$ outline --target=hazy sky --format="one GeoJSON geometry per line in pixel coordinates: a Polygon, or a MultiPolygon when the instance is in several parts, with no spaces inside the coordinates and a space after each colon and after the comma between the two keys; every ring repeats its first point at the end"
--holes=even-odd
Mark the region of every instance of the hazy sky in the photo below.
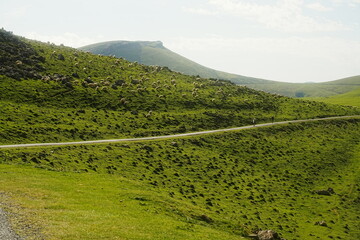
{"type": "Polygon", "coordinates": [[[214,69],[248,76],[288,82],[328,81],[360,74],[360,0],[213,0],[105,0],[99,1],[83,0],[0,0],[0,26],[19,35],[46,42],[48,41],[73,47],[77,47],[102,41],[119,40],[161,40],[167,48],[203,65],[214,69]]]}

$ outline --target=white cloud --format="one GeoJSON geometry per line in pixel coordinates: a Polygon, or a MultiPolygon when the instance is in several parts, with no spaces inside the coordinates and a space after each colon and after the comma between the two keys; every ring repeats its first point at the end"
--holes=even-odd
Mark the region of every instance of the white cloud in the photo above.
{"type": "MultiPolygon", "coordinates": [[[[269,28],[289,32],[323,32],[344,30],[348,29],[343,24],[329,20],[319,20],[309,16],[304,15],[303,10],[305,6],[303,0],[277,0],[275,4],[261,4],[247,1],[231,0],[208,0],[209,4],[216,7],[217,9],[225,14],[229,14],[251,20],[266,26],[269,28]]],[[[321,5],[315,5],[319,10],[322,6],[323,11],[325,7],[321,5]]]]}
{"type": "Polygon", "coordinates": [[[10,19],[16,18],[20,18],[26,15],[26,13],[27,15],[29,11],[29,7],[28,5],[24,5],[17,8],[13,9],[12,9],[9,11],[5,13],[5,16],[8,18],[12,18],[10,19]]]}
{"type": "Polygon", "coordinates": [[[57,45],[62,44],[72,47],[79,47],[87,45],[98,42],[105,41],[105,38],[102,36],[96,36],[89,38],[85,37],[81,37],[78,35],[74,33],[67,32],[62,34],[63,35],[45,35],[34,32],[29,32],[24,35],[24,37],[45,42],[49,42],[57,44],[57,45]]]}
{"type": "Polygon", "coordinates": [[[212,16],[217,15],[217,12],[214,12],[207,9],[201,8],[195,8],[183,7],[183,9],[186,13],[187,12],[194,14],[201,15],[212,16]]]}
{"type": "Polygon", "coordinates": [[[188,58],[205,66],[219,70],[247,76],[290,82],[329,81],[360,74],[358,66],[360,66],[360,42],[326,37],[302,38],[298,37],[280,38],[253,38],[231,39],[215,36],[210,37],[198,38],[179,38],[165,44],[170,49],[188,58]]]}
{"type": "Polygon", "coordinates": [[[336,5],[346,5],[350,7],[355,7],[359,6],[360,2],[360,0],[332,0],[330,1],[336,5]]]}
{"type": "Polygon", "coordinates": [[[323,5],[318,2],[314,3],[311,3],[306,5],[307,8],[318,11],[323,12],[330,11],[333,9],[328,7],[327,7],[323,5]]]}
{"type": "Polygon", "coordinates": [[[351,7],[355,7],[359,6],[360,2],[360,0],[352,0],[348,5],[351,7]]]}

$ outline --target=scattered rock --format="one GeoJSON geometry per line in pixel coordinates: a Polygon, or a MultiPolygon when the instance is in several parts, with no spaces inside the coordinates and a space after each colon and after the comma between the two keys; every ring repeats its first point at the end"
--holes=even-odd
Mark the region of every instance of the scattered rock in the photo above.
{"type": "Polygon", "coordinates": [[[278,233],[274,232],[276,231],[270,230],[260,230],[257,234],[258,239],[261,240],[279,240],[281,239],[278,234],[278,233]]]}

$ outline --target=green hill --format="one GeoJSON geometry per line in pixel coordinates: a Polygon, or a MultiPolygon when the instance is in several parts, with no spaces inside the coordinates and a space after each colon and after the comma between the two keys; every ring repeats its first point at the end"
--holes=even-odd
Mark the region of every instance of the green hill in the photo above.
{"type": "Polygon", "coordinates": [[[360,76],[355,76],[351,77],[332,81],[320,83],[286,83],[274,82],[266,84],[247,84],[247,86],[256,89],[279,94],[292,97],[324,97],[335,96],[340,94],[344,94],[355,90],[360,88],[360,76]]]}
{"type": "Polygon", "coordinates": [[[359,110],[313,102],[301,101],[257,91],[225,81],[214,80],[179,74],[165,67],[143,65],[112,57],[99,56],[66,47],[51,45],[19,38],[3,31],[3,56],[10,60],[0,70],[0,104],[1,118],[0,141],[4,143],[58,141],[116,138],[127,136],[146,136],[239,126],[251,124],[254,117],[259,122],[270,121],[273,117],[277,120],[308,118],[352,114],[359,110]]]}
{"type": "MultiPolygon", "coordinates": [[[[273,229],[286,239],[358,239],[359,175],[359,117],[350,119],[283,125],[238,132],[144,142],[53,147],[36,147],[24,149],[0,149],[0,206],[7,211],[14,227],[19,234],[30,239],[238,239],[262,229],[273,229]],[[336,192],[327,196],[316,194],[317,190],[330,188],[336,192]],[[324,220],[327,226],[315,225],[324,220]]],[[[4,30],[0,30],[0,144],[69,141],[149,136],[249,125],[255,117],[257,123],[270,121],[274,116],[276,121],[359,114],[358,108],[294,99],[251,89],[230,82],[180,74],[166,67],[148,66],[108,56],[100,56],[70,48],[30,40],[16,36],[4,30]]]]}
{"type": "Polygon", "coordinates": [[[45,235],[49,239],[225,239],[240,239],[260,229],[272,229],[286,239],[337,239],[356,240],[360,237],[358,229],[359,215],[359,185],[360,141],[359,137],[360,121],[355,119],[348,121],[338,120],[319,123],[306,123],[221,134],[172,140],[118,144],[53,147],[0,150],[1,191],[0,200],[8,196],[7,209],[17,216],[16,220],[20,232],[25,232],[27,236],[45,235]],[[21,229],[22,221],[27,223],[28,228],[21,229]],[[317,190],[324,190],[324,195],[315,194],[317,190]],[[335,194],[325,192],[331,187],[335,194]],[[324,226],[315,224],[324,221],[324,226]]]}
{"type": "Polygon", "coordinates": [[[242,76],[218,71],[202,66],[171,51],[163,46],[162,42],[148,42],[126,41],[112,41],[110,42],[104,42],[85,46],[79,49],[91,52],[95,54],[100,54],[110,56],[122,57],[130,61],[135,61],[147,65],[156,65],[169,67],[170,69],[191,75],[198,75],[202,77],[229,80],[237,84],[244,85],[251,88],[268,92],[293,97],[324,97],[331,96],[348,92],[360,87],[360,76],[358,76],[322,83],[290,83],[266,80],[242,76]]]}
{"type": "Polygon", "coordinates": [[[229,80],[237,84],[260,83],[266,83],[270,81],[266,80],[232,74],[215,70],[205,67],[182,56],[164,47],[162,42],[158,41],[154,42],[148,41],[112,41],[108,42],[97,43],[79,48],[85,51],[89,51],[95,54],[99,54],[109,56],[114,56],[127,59],[129,61],[136,62],[147,65],[165,66],[175,71],[190,75],[198,75],[205,78],[209,78],[229,80]]]}
{"type": "Polygon", "coordinates": [[[329,97],[321,98],[307,98],[315,101],[319,101],[327,103],[343,105],[350,106],[355,106],[360,107],[360,88],[358,88],[354,90],[346,93],[333,96],[329,97]]]}

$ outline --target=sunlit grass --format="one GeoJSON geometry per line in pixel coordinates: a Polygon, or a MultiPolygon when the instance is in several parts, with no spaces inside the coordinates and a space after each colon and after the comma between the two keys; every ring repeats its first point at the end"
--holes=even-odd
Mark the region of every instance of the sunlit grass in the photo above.
{"type": "Polygon", "coordinates": [[[307,98],[310,100],[323,102],[333,104],[349,106],[353,106],[360,107],[360,88],[357,89],[352,91],[344,94],[340,94],[335,96],[323,98],[307,98]]]}
{"type": "Polygon", "coordinates": [[[230,239],[246,235],[258,229],[273,229],[287,239],[309,239],[317,237],[324,239],[357,239],[358,206],[356,202],[359,184],[359,148],[359,120],[349,119],[275,126],[230,133],[212,134],[203,136],[122,144],[107,144],[80,146],[66,146],[20,149],[4,149],[0,151],[1,161],[11,166],[2,165],[1,189],[23,206],[22,211],[41,227],[44,233],[56,239],[75,239],[82,235],[86,239],[91,239],[91,232],[103,238],[136,239],[167,239],[170,233],[174,235],[173,239],[213,239],[230,239]],[[326,189],[332,187],[337,194],[329,196],[314,195],[315,190],[326,189]],[[314,225],[318,221],[327,221],[328,227],[314,225]]]}
{"type": "Polygon", "coordinates": [[[205,239],[240,239],[238,236],[214,229],[208,224],[197,224],[188,216],[175,214],[186,209],[186,212],[200,213],[202,209],[172,199],[163,193],[150,188],[148,185],[128,180],[120,176],[103,174],[53,172],[29,167],[18,166],[0,165],[1,176],[0,180],[2,192],[11,197],[10,201],[21,205],[21,209],[10,207],[10,211],[15,211],[38,226],[47,239],[205,239]]]}

